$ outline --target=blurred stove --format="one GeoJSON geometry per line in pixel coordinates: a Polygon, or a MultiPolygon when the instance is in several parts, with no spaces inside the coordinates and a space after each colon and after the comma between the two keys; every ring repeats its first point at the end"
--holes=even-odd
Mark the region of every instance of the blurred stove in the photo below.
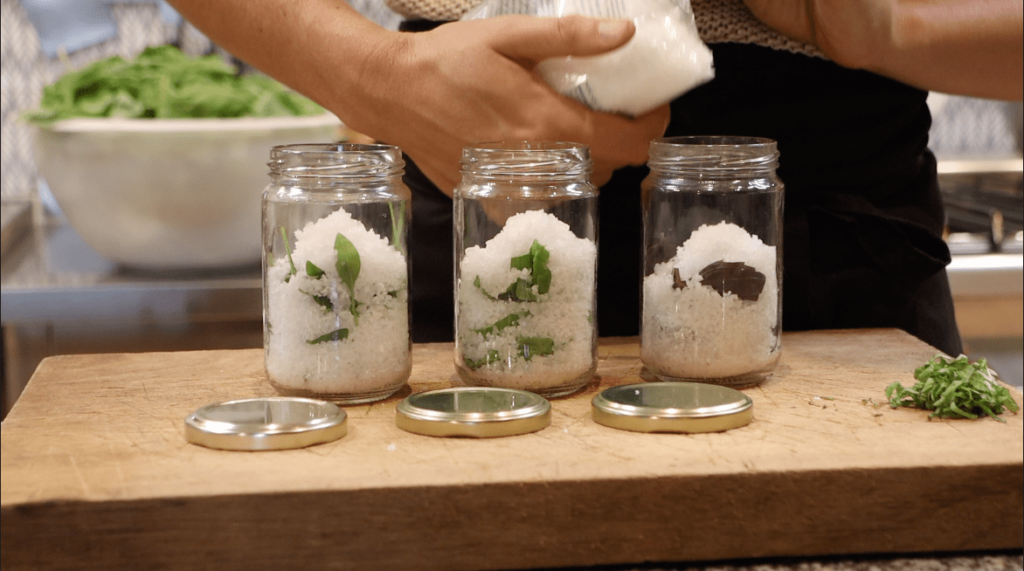
{"type": "Polygon", "coordinates": [[[946,212],[946,240],[952,254],[981,254],[994,253],[1017,254],[1024,252],[1024,173],[1018,170],[1006,172],[950,172],[940,174],[939,181],[946,212]]]}

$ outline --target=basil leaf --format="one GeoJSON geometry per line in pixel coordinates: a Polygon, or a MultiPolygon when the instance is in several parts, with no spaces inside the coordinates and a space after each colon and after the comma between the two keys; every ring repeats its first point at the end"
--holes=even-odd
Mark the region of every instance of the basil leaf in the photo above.
{"type": "Polygon", "coordinates": [[[534,283],[538,286],[538,293],[545,294],[549,292],[552,276],[547,264],[551,255],[547,249],[535,239],[530,252],[532,256],[532,275],[534,283]]]}
{"type": "Polygon", "coordinates": [[[311,295],[312,299],[319,305],[325,308],[325,312],[333,311],[334,307],[332,302],[328,296],[324,295],[311,295]]]}
{"type": "Polygon", "coordinates": [[[497,299],[482,288],[480,277],[476,276],[473,282],[473,285],[487,298],[493,301],[497,301],[497,299]]]}
{"type": "Polygon", "coordinates": [[[354,289],[356,280],[360,272],[361,264],[359,255],[353,243],[338,232],[335,242],[335,249],[337,253],[336,269],[339,277],[347,288],[350,295],[349,311],[353,316],[356,325],[358,325],[360,313],[359,308],[362,304],[356,300],[354,289]]]}
{"type": "Polygon", "coordinates": [[[536,240],[534,240],[529,252],[523,255],[511,258],[510,268],[530,271],[530,279],[519,278],[502,293],[498,295],[498,300],[519,302],[528,301],[537,301],[537,294],[542,294],[549,293],[552,275],[547,265],[550,257],[548,250],[536,240]],[[537,293],[532,290],[533,285],[537,285],[537,293]]]}
{"type": "Polygon", "coordinates": [[[354,291],[355,282],[359,275],[361,264],[358,252],[352,242],[350,241],[340,233],[337,233],[334,248],[337,253],[336,269],[340,279],[346,285],[350,292],[354,291]]]}
{"type": "Polygon", "coordinates": [[[554,342],[551,338],[531,337],[517,337],[516,342],[519,348],[520,355],[529,362],[535,356],[545,356],[554,354],[554,342]]]}
{"type": "Polygon", "coordinates": [[[511,267],[515,269],[532,269],[533,263],[533,258],[532,252],[511,259],[511,267]]]}
{"type": "Polygon", "coordinates": [[[320,268],[314,264],[310,261],[306,261],[306,272],[308,276],[319,279],[323,276],[325,272],[320,268]]]}
{"type": "Polygon", "coordinates": [[[485,357],[475,360],[463,356],[464,362],[469,369],[474,370],[501,361],[500,355],[498,351],[493,349],[488,351],[485,357]]]}
{"type": "Polygon", "coordinates": [[[517,278],[516,282],[512,284],[503,292],[497,296],[497,300],[519,302],[531,302],[537,300],[537,296],[533,291],[531,282],[522,278],[517,278]]]}
{"type": "Polygon", "coordinates": [[[323,343],[329,341],[338,341],[346,339],[350,331],[346,328],[341,328],[323,335],[314,339],[307,341],[307,343],[313,345],[323,343]]]}
{"type": "Polygon", "coordinates": [[[520,319],[530,315],[530,311],[523,311],[510,314],[506,316],[489,326],[472,330],[486,337],[491,334],[499,332],[508,327],[518,326],[520,319]]]}

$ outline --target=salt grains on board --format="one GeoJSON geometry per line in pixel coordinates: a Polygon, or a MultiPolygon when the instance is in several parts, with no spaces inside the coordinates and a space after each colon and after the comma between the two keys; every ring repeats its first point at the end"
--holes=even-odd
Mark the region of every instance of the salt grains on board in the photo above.
{"type": "Polygon", "coordinates": [[[268,337],[266,347],[266,368],[272,384],[283,392],[296,394],[339,395],[357,395],[391,391],[405,382],[411,369],[408,314],[407,268],[405,255],[342,208],[295,232],[294,248],[290,257],[277,258],[267,270],[268,337]],[[336,247],[339,234],[351,243],[358,255],[358,275],[354,282],[355,304],[338,270],[339,253],[336,247]],[[324,273],[317,278],[307,271],[307,261],[324,273]]]}
{"type": "Polygon", "coordinates": [[[676,257],[655,266],[654,272],[644,279],[642,360],[660,375],[682,379],[714,379],[740,376],[769,367],[779,358],[778,301],[779,287],[776,269],[776,247],[767,245],[736,224],[723,222],[713,225],[702,225],[677,249],[676,257]],[[734,293],[723,293],[706,283],[701,273],[717,262],[742,263],[764,276],[764,285],[756,300],[743,299],[734,293]]]}

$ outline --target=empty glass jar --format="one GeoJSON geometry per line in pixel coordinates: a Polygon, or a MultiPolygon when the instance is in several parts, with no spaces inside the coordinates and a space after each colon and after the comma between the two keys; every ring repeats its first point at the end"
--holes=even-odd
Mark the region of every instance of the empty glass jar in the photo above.
{"type": "Polygon", "coordinates": [[[411,369],[408,299],[409,269],[405,239],[410,217],[410,191],[402,181],[404,166],[401,151],[395,146],[350,144],[308,144],[273,147],[269,163],[271,182],[263,194],[264,339],[266,372],[270,383],[281,394],[313,397],[349,404],[380,400],[393,394],[407,382],[411,369]]]}
{"type": "Polygon", "coordinates": [[[645,236],[641,346],[641,358],[648,370],[661,380],[687,380],[737,386],[758,385],[771,375],[781,354],[781,319],[783,182],[776,175],[779,154],[773,140],[741,137],[681,137],[652,140],[649,156],[650,173],[642,185],[645,236]]]}
{"type": "Polygon", "coordinates": [[[461,182],[454,191],[456,278],[456,367],[461,378],[469,385],[523,389],[549,397],[571,394],[586,385],[597,367],[596,286],[597,239],[596,234],[597,190],[589,181],[592,165],[588,146],[572,143],[548,142],[514,142],[476,145],[463,149],[461,182]]]}

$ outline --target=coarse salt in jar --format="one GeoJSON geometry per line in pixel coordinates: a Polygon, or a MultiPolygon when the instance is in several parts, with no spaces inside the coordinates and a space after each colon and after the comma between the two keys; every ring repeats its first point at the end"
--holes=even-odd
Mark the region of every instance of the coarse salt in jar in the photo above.
{"type": "Polygon", "coordinates": [[[264,341],[266,373],[270,383],[280,394],[325,399],[345,405],[385,399],[405,385],[411,372],[411,347],[408,302],[409,265],[405,247],[410,214],[410,191],[401,180],[405,168],[400,149],[389,145],[342,144],[285,145],[272,148],[269,164],[271,182],[263,194],[264,341]]]}
{"type": "Polygon", "coordinates": [[[454,191],[456,290],[456,323],[455,358],[457,371],[465,384],[527,390],[548,397],[570,394],[585,386],[595,373],[597,361],[596,292],[597,239],[596,234],[597,189],[589,181],[592,164],[587,146],[560,142],[509,142],[469,146],[463,152],[461,181],[454,191]]]}
{"type": "Polygon", "coordinates": [[[644,260],[641,359],[650,373],[663,381],[694,381],[731,386],[754,386],[771,377],[781,353],[781,319],[783,182],[776,175],[779,154],[774,140],[742,137],[677,137],[652,140],[649,157],[650,174],[642,184],[644,219],[644,260]]]}

